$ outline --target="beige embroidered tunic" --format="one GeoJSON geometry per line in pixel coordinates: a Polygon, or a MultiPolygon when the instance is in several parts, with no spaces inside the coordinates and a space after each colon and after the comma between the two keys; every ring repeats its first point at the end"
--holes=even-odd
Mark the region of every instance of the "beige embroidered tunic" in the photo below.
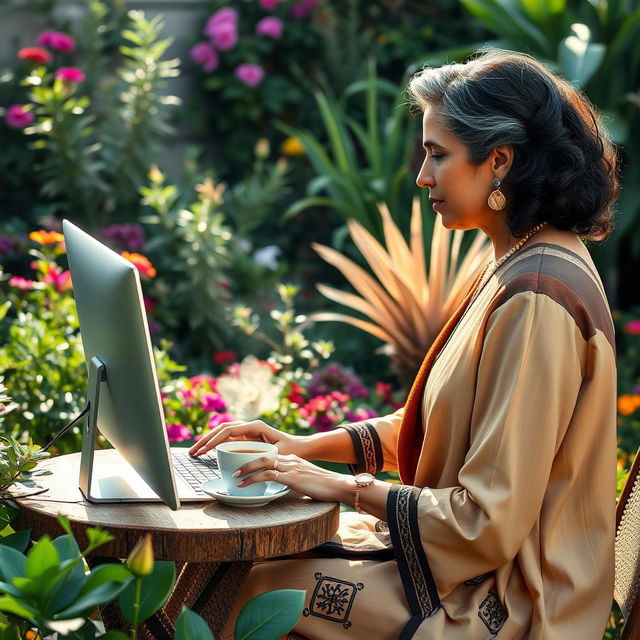
{"type": "MultiPolygon", "coordinates": [[[[602,285],[588,254],[579,255],[560,246],[540,242],[523,249],[497,271],[466,310],[432,366],[423,392],[420,454],[414,478],[405,478],[389,492],[386,524],[370,516],[346,513],[337,536],[317,551],[330,557],[279,560],[262,563],[253,570],[243,601],[263,591],[279,588],[306,588],[308,605],[296,629],[312,640],[352,638],[376,640],[415,639],[473,640],[490,638],[540,640],[601,640],[612,600],[616,446],[615,433],[616,374],[613,326],[602,285]]],[[[348,426],[359,458],[358,470],[397,470],[397,443],[402,412],[348,426]]]]}

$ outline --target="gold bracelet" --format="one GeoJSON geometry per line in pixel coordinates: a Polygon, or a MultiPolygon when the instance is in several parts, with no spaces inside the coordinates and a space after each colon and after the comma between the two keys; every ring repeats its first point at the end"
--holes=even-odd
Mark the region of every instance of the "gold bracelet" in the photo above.
{"type": "Polygon", "coordinates": [[[359,499],[361,490],[371,485],[375,481],[375,477],[371,474],[367,473],[360,473],[354,477],[356,484],[355,494],[354,505],[356,512],[360,513],[364,512],[359,508],[359,499]]]}

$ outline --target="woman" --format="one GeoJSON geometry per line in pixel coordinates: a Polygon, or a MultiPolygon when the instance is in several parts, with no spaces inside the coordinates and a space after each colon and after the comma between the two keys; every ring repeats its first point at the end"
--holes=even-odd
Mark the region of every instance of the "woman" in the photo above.
{"type": "Polygon", "coordinates": [[[260,422],[227,424],[202,439],[192,450],[196,455],[229,438],[263,439],[280,447],[276,467],[263,459],[245,466],[240,474],[261,471],[244,483],[275,479],[315,499],[350,503],[365,513],[344,514],[335,539],[305,557],[265,562],[254,567],[240,604],[258,593],[278,588],[307,589],[306,611],[295,629],[313,640],[351,638],[381,640],[404,638],[463,640],[492,638],[542,640],[601,639],[612,599],[615,480],[615,361],[613,325],[602,285],[582,240],[604,239],[612,229],[612,205],[618,190],[614,152],[589,101],[530,57],[506,51],[488,51],[463,64],[423,70],[410,81],[409,93],[422,110],[425,157],[417,179],[448,229],[481,229],[491,240],[496,254],[426,357],[403,409],[391,415],[306,437],[286,435],[260,422]],[[343,461],[358,471],[400,470],[401,485],[319,469],[307,460],[343,461]]]}

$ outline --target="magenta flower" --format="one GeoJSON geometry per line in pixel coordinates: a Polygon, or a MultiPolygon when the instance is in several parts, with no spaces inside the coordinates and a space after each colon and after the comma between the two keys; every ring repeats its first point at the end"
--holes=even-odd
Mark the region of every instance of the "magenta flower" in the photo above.
{"type": "Polygon", "coordinates": [[[301,0],[291,7],[291,15],[295,18],[302,18],[306,17],[315,10],[318,6],[318,0],[301,0]]]}
{"type": "Polygon", "coordinates": [[[209,429],[213,429],[217,427],[223,423],[233,421],[234,419],[232,415],[228,413],[216,413],[218,414],[213,414],[209,420],[207,425],[209,429]]]}
{"type": "Polygon", "coordinates": [[[345,415],[347,419],[351,422],[357,422],[367,420],[371,418],[377,417],[378,413],[373,410],[360,407],[353,411],[347,411],[345,415]]]}
{"type": "Polygon", "coordinates": [[[5,121],[8,126],[14,128],[23,128],[33,123],[35,118],[33,112],[27,109],[25,105],[17,104],[7,108],[5,116],[5,121]]]}
{"type": "Polygon", "coordinates": [[[265,74],[263,69],[258,65],[250,63],[241,63],[235,70],[235,76],[242,82],[248,86],[254,87],[261,83],[265,74]]]}
{"type": "Polygon", "coordinates": [[[71,289],[72,285],[70,271],[67,270],[63,272],[61,268],[54,265],[48,264],[43,278],[43,282],[53,285],[57,291],[61,293],[71,289]]]}
{"type": "Polygon", "coordinates": [[[168,438],[170,442],[179,442],[191,439],[191,432],[185,425],[177,423],[167,425],[168,438]]]}
{"type": "Polygon", "coordinates": [[[204,32],[209,38],[213,38],[214,34],[219,27],[224,24],[232,24],[234,27],[237,26],[238,12],[234,9],[230,7],[222,7],[211,15],[205,26],[204,32]]]}
{"type": "Polygon", "coordinates": [[[211,44],[207,42],[200,42],[190,49],[190,54],[192,59],[199,64],[200,64],[205,71],[210,72],[216,69],[219,63],[219,57],[217,52],[211,44]]]}
{"type": "Polygon", "coordinates": [[[260,5],[263,9],[267,11],[271,11],[275,9],[279,3],[281,1],[279,0],[260,0],[260,5]]]}
{"type": "Polygon", "coordinates": [[[85,74],[81,70],[74,67],[62,67],[55,73],[55,77],[63,80],[63,82],[70,84],[79,84],[85,80],[85,74]]]}
{"type": "Polygon", "coordinates": [[[225,22],[216,26],[212,33],[211,38],[214,46],[221,51],[226,51],[235,47],[238,40],[237,24],[230,22],[225,22]]]}
{"type": "Polygon", "coordinates": [[[7,254],[12,252],[15,247],[13,238],[7,235],[0,234],[0,254],[7,254]]]}
{"type": "Polygon", "coordinates": [[[135,224],[114,224],[100,229],[100,235],[107,240],[115,244],[121,251],[138,252],[144,251],[145,245],[144,232],[141,225],[135,224]]]}
{"type": "Polygon", "coordinates": [[[630,320],[624,327],[624,332],[628,334],[635,335],[640,335],[640,320],[630,320]]]}
{"type": "Polygon", "coordinates": [[[14,276],[9,279],[9,286],[17,288],[21,290],[30,290],[35,289],[37,284],[35,281],[26,279],[18,276],[14,276]]]}
{"type": "Polygon", "coordinates": [[[69,52],[75,50],[76,44],[73,38],[65,33],[57,31],[48,30],[43,32],[37,37],[36,42],[39,45],[61,52],[69,52]]]}
{"type": "Polygon", "coordinates": [[[211,394],[206,394],[200,399],[201,405],[203,410],[207,412],[217,412],[222,411],[226,408],[226,404],[223,398],[219,394],[215,393],[209,393],[211,394]]]}
{"type": "Polygon", "coordinates": [[[256,26],[256,33],[259,35],[269,37],[275,39],[279,39],[282,35],[284,28],[283,21],[274,16],[268,16],[259,21],[256,26]]]}

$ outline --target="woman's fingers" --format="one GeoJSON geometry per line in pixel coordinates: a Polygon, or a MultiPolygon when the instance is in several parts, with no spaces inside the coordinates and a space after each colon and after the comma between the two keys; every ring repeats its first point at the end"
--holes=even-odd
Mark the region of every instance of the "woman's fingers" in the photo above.
{"type": "Polygon", "coordinates": [[[217,445],[226,440],[244,435],[243,428],[246,424],[241,421],[234,421],[232,422],[222,423],[217,429],[206,434],[188,450],[190,455],[199,455],[208,451],[217,445]]]}

